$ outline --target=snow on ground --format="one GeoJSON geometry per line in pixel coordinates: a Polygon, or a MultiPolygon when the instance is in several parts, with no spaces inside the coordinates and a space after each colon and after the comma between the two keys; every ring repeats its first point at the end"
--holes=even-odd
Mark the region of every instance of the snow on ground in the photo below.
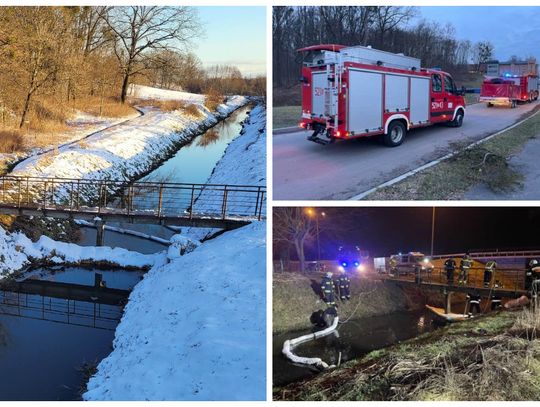
{"type": "Polygon", "coordinates": [[[58,264],[76,264],[93,262],[97,263],[101,262],[127,268],[148,268],[154,265],[156,255],[146,255],[120,248],[98,247],[84,247],[69,243],[57,242],[43,235],[35,244],[22,233],[8,233],[0,226],[0,278],[20,270],[34,262],[45,261],[58,264]]]}
{"type": "MultiPolygon", "coordinates": [[[[179,144],[186,142],[248,102],[248,98],[241,96],[228,97],[226,103],[219,105],[216,113],[212,113],[202,105],[197,105],[201,117],[191,116],[182,111],[163,112],[159,111],[150,111],[144,115],[97,133],[85,139],[84,144],[73,144],[44,155],[29,158],[15,167],[11,175],[42,177],[57,177],[83,179],[109,179],[127,182],[146,172],[155,162],[176,149],[179,144]]],[[[55,194],[62,195],[61,188],[55,194]]],[[[69,192],[63,191],[66,196],[69,192]]]]}
{"type": "Polygon", "coordinates": [[[138,99],[146,99],[169,100],[181,100],[187,102],[202,104],[205,100],[205,95],[203,95],[179,91],[161,89],[142,85],[132,84],[129,89],[129,96],[138,99]]]}
{"type": "MultiPolygon", "coordinates": [[[[227,148],[223,156],[217,164],[206,183],[213,184],[228,184],[262,186],[266,186],[266,107],[260,103],[252,110],[244,123],[243,134],[232,141],[227,148]]],[[[244,210],[246,214],[255,212],[256,199],[254,195],[249,201],[249,205],[245,207],[245,201],[241,201],[236,197],[238,204],[235,208],[235,196],[230,196],[230,207],[234,214],[244,210]]],[[[218,230],[205,228],[188,228],[182,233],[194,239],[201,240],[218,230]]],[[[217,191],[205,190],[196,198],[202,202],[213,202],[212,195],[221,193],[217,191]]],[[[204,204],[199,206],[200,210],[204,212],[204,204]]],[[[266,206],[266,196],[263,205],[263,210],[266,206]]]]}
{"type": "Polygon", "coordinates": [[[264,400],[266,388],[266,314],[265,289],[266,251],[265,246],[266,222],[258,222],[224,234],[203,244],[184,256],[162,256],[161,263],[154,266],[132,292],[123,317],[117,329],[113,352],[99,364],[96,375],[90,379],[85,400],[264,400]]]}

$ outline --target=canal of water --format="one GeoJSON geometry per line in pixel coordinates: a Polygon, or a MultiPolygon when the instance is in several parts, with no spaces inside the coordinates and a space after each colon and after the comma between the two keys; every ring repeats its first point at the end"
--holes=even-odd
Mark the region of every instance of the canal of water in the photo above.
{"type": "MultiPolygon", "coordinates": [[[[67,288],[54,298],[45,296],[11,291],[6,286],[0,292],[0,369],[2,376],[0,383],[0,400],[38,400],[45,401],[68,400],[80,400],[83,387],[88,379],[85,369],[86,365],[95,366],[111,352],[115,329],[123,312],[122,305],[101,304],[97,294],[93,301],[83,301],[75,300],[67,288]]],[[[80,268],[39,268],[25,274],[18,281],[42,281],[83,285],[93,290],[95,274],[100,272],[108,288],[131,290],[143,277],[143,272],[114,270],[99,270],[80,268]]]]}
{"type": "MultiPolygon", "coordinates": [[[[417,312],[399,312],[388,315],[351,320],[344,324],[339,325],[337,333],[312,341],[307,342],[296,347],[294,351],[298,356],[319,357],[330,365],[337,364],[341,354],[341,363],[360,357],[372,351],[386,347],[431,331],[440,326],[429,311],[422,310],[417,312]]],[[[282,347],[285,340],[294,338],[312,332],[308,330],[303,330],[273,336],[273,386],[280,386],[318,374],[318,370],[302,365],[295,365],[282,355],[282,347]]]]}
{"type": "MultiPolygon", "coordinates": [[[[237,110],[227,118],[196,138],[189,144],[183,147],[172,157],[150,173],[137,181],[160,182],[191,183],[205,184],[217,163],[223,155],[229,143],[239,136],[242,128],[242,123],[247,117],[253,106],[247,105],[237,110]]],[[[120,247],[145,253],[155,253],[166,249],[165,245],[146,239],[106,230],[104,242],[106,246],[115,247],[120,247]]],[[[157,225],[122,223],[107,223],[111,226],[132,230],[167,239],[177,232],[162,226],[157,225]]],[[[83,227],[79,244],[85,246],[94,246],[96,242],[96,229],[83,227]]]]}

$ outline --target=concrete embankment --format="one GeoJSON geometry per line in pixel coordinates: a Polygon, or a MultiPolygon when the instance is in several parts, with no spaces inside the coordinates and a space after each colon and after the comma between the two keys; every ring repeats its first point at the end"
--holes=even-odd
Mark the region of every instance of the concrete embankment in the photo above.
{"type": "MultiPolygon", "coordinates": [[[[352,278],[351,283],[351,300],[343,303],[338,300],[338,311],[341,320],[376,316],[389,314],[394,312],[421,309],[427,303],[435,305],[443,305],[442,295],[434,291],[420,290],[415,287],[400,287],[394,284],[374,279],[370,277],[352,278]]],[[[315,311],[326,308],[321,298],[319,285],[320,281],[320,275],[305,275],[297,273],[275,273],[273,279],[273,334],[303,329],[311,328],[310,315],[315,311]]]]}

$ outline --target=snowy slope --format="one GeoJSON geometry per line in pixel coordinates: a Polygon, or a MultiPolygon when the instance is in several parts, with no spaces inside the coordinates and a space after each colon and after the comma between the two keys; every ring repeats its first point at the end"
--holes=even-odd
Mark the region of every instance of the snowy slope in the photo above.
{"type": "Polygon", "coordinates": [[[122,320],[117,329],[113,352],[99,364],[97,374],[88,382],[88,391],[83,397],[87,400],[265,400],[266,375],[265,270],[265,222],[259,222],[225,234],[200,246],[190,253],[183,256],[162,257],[162,263],[154,266],[132,292],[122,320]]]}
{"type": "Polygon", "coordinates": [[[26,266],[30,265],[31,261],[45,261],[56,264],[76,264],[92,262],[105,262],[112,265],[129,268],[148,268],[153,266],[157,255],[145,255],[120,248],[98,247],[84,247],[69,243],[57,242],[43,235],[35,244],[22,233],[8,233],[0,226],[0,279],[4,276],[20,270],[26,266]]]}
{"type": "Polygon", "coordinates": [[[182,100],[188,102],[201,104],[204,103],[205,95],[203,95],[185,92],[161,89],[142,85],[132,84],[129,89],[129,96],[138,99],[146,99],[169,100],[182,100]]]}
{"type": "Polygon", "coordinates": [[[28,159],[14,168],[11,175],[42,177],[58,177],[84,179],[110,179],[124,181],[129,181],[146,172],[157,161],[176,149],[179,144],[187,142],[205,129],[215,124],[220,120],[248,102],[247,97],[235,96],[227,99],[227,103],[219,105],[216,113],[212,113],[202,105],[197,105],[202,116],[196,117],[189,115],[182,111],[162,112],[158,110],[152,110],[143,115],[111,128],[97,133],[85,139],[84,144],[75,144],[59,148],[57,152],[53,152],[28,159]]]}
{"type": "MultiPolygon", "coordinates": [[[[250,113],[244,124],[242,135],[233,140],[227,148],[223,156],[217,164],[206,183],[216,184],[259,185],[266,186],[266,109],[264,105],[258,104],[250,113]]],[[[181,233],[194,239],[202,240],[218,229],[198,228],[189,228],[181,233]]],[[[198,199],[202,201],[212,202],[211,196],[220,192],[207,190],[202,192],[198,199]]],[[[255,205],[248,209],[255,211],[255,205]]],[[[266,201],[263,201],[263,209],[266,205],[266,201]]],[[[245,206],[238,210],[246,210],[245,206]]],[[[202,211],[205,205],[200,205],[202,211]]],[[[234,202],[234,197],[230,200],[234,202]]]]}

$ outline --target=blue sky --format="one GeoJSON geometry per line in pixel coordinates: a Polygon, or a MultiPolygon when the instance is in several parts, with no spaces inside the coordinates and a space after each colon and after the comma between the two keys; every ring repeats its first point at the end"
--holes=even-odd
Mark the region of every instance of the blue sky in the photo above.
{"type": "Polygon", "coordinates": [[[204,66],[219,64],[225,64],[238,66],[242,73],[249,76],[261,74],[265,74],[266,68],[266,7],[240,7],[230,6],[224,7],[209,6],[205,7],[196,7],[206,35],[201,39],[194,42],[194,51],[201,60],[204,66]]]}
{"type": "Polygon", "coordinates": [[[449,21],[456,30],[456,36],[460,39],[468,39],[474,42],[489,40],[494,46],[494,57],[501,60],[507,60],[513,55],[523,58],[534,55],[540,62],[540,7],[524,7],[520,6],[508,7],[499,7],[495,6],[477,7],[461,6],[463,7],[419,7],[421,17],[444,24],[449,21]]]}

